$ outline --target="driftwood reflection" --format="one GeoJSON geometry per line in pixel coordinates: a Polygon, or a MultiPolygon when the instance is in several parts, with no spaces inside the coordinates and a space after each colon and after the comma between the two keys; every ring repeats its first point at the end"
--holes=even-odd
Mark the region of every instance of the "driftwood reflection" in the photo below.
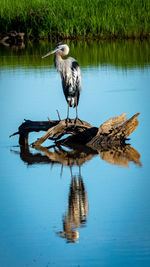
{"type": "Polygon", "coordinates": [[[79,234],[78,229],[84,227],[85,224],[87,220],[88,210],[89,208],[88,203],[88,199],[84,184],[81,176],[80,167],[79,169],[79,174],[78,176],[74,175],[72,175],[72,168],[71,171],[71,181],[69,193],[68,204],[68,209],[66,213],[63,217],[63,231],[57,232],[57,235],[62,238],[65,238],[67,243],[74,243],[78,242],[79,236],[79,234]]]}
{"type": "Polygon", "coordinates": [[[129,167],[129,163],[132,162],[137,165],[141,166],[140,157],[140,153],[128,144],[112,146],[105,145],[100,147],[96,150],[86,146],[78,145],[72,145],[65,143],[65,146],[56,145],[49,147],[45,147],[39,146],[32,149],[28,146],[24,147],[25,146],[20,146],[20,152],[14,150],[10,150],[13,152],[20,155],[21,160],[25,162],[27,165],[40,164],[49,164],[53,165],[55,164],[59,164],[63,166],[80,166],[86,162],[90,160],[95,156],[99,154],[102,159],[111,164],[115,165],[119,165],[125,167],[129,167]],[[37,152],[35,154],[35,148],[37,152]]]}
{"type": "Polygon", "coordinates": [[[138,151],[133,148],[133,147],[128,144],[127,144],[123,146],[115,146],[108,148],[104,148],[100,150],[98,150],[98,152],[101,158],[102,159],[109,163],[113,165],[118,165],[129,168],[129,163],[132,162],[137,165],[142,166],[141,162],[140,161],[140,155],[138,151]]]}
{"type": "MultiPolygon", "coordinates": [[[[98,149],[93,149],[87,146],[71,144],[67,144],[67,142],[64,142],[64,146],[56,145],[49,147],[36,146],[33,150],[29,145],[24,146],[20,146],[20,152],[12,150],[12,152],[19,154],[22,161],[24,161],[27,165],[40,164],[58,164],[62,166],[68,166],[71,171],[71,182],[69,192],[68,203],[68,207],[67,211],[62,220],[63,224],[63,230],[56,233],[58,236],[65,239],[67,243],[74,243],[79,242],[79,229],[83,227],[87,221],[87,217],[89,208],[88,203],[88,199],[87,195],[81,174],[80,169],[83,164],[88,161],[92,159],[95,155],[100,155],[101,159],[102,159],[111,164],[116,164],[121,166],[128,167],[130,162],[141,166],[140,158],[140,154],[133,148],[129,144],[112,146],[105,143],[101,145],[98,149]],[[74,165],[79,166],[79,173],[77,176],[72,174],[72,166],[76,166],[74,165]],[[34,152],[36,148],[37,153],[34,152]]],[[[62,175],[63,168],[61,168],[61,173],[62,175]]]]}
{"type": "Polygon", "coordinates": [[[25,48],[24,37],[25,34],[23,33],[19,33],[15,31],[11,31],[3,35],[0,39],[0,44],[5,45],[3,46],[8,47],[12,48],[12,49],[17,51],[25,48]]]}
{"type": "Polygon", "coordinates": [[[11,149],[12,152],[20,155],[20,159],[26,163],[27,165],[42,164],[49,164],[53,165],[55,164],[59,164],[63,166],[74,166],[72,165],[80,166],[86,162],[92,159],[97,153],[97,152],[88,147],[76,146],[71,149],[65,148],[61,146],[44,147],[40,146],[34,148],[34,150],[32,149],[28,146],[24,147],[25,146],[20,146],[20,152],[11,149]],[[37,152],[38,151],[39,152],[35,153],[35,148],[37,152]]]}

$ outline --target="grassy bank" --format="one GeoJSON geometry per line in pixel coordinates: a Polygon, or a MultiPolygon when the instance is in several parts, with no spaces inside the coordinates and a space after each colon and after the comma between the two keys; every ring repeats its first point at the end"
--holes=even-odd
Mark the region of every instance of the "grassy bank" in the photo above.
{"type": "Polygon", "coordinates": [[[79,0],[35,0],[0,0],[0,33],[7,32],[11,30],[15,30],[19,32],[25,32],[28,37],[39,38],[45,38],[47,37],[57,39],[87,37],[92,38],[127,38],[150,37],[150,0],[79,0]]]}

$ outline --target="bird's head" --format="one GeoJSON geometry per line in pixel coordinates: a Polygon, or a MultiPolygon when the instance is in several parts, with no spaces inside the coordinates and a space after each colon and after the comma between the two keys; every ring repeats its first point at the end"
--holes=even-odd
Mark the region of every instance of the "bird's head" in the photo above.
{"type": "Polygon", "coordinates": [[[67,44],[62,43],[58,43],[54,48],[55,49],[53,49],[41,58],[44,58],[52,54],[57,53],[58,53],[62,56],[64,56],[68,54],[69,52],[69,48],[67,44]]]}

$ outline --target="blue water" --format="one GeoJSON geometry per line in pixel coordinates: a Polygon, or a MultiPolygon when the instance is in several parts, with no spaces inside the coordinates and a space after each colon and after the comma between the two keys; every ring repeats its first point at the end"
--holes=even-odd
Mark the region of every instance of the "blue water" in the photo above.
{"type": "MultiPolygon", "coordinates": [[[[27,164],[20,157],[20,149],[18,145],[18,136],[14,136],[10,140],[9,135],[16,131],[24,119],[38,120],[57,119],[56,109],[58,109],[62,119],[66,117],[67,107],[61,87],[60,76],[52,66],[54,59],[49,57],[50,67],[46,66],[33,67],[21,65],[14,66],[0,65],[0,108],[1,120],[0,143],[0,236],[1,243],[0,248],[0,267],[14,267],[34,266],[38,267],[49,266],[150,266],[150,196],[149,153],[150,149],[149,138],[150,119],[149,121],[150,108],[149,104],[150,94],[149,86],[150,82],[150,65],[140,66],[116,67],[110,63],[94,66],[81,66],[83,85],[79,106],[79,117],[95,126],[99,125],[109,118],[126,112],[128,118],[140,111],[139,125],[131,137],[130,143],[141,155],[140,161],[142,166],[129,162],[129,168],[118,165],[113,165],[102,159],[97,155],[81,166],[81,177],[85,190],[87,206],[86,221],[75,231],[76,235],[75,242],[68,242],[68,238],[61,238],[59,234],[63,232],[63,221],[68,211],[70,186],[72,181],[70,168],[65,165],[61,176],[61,164],[39,163],[27,164]]],[[[73,166],[72,171],[76,181],[79,177],[79,166],[73,166]]],[[[42,133],[31,133],[29,143],[36,140],[42,133]]],[[[34,156],[39,152],[30,147],[30,151],[34,156]]],[[[75,110],[71,110],[70,116],[75,117],[75,110]]],[[[3,57],[7,57],[7,53],[3,53],[3,57]]],[[[11,57],[16,56],[15,52],[11,57]]],[[[28,57],[32,60],[32,55],[28,57]]]]}

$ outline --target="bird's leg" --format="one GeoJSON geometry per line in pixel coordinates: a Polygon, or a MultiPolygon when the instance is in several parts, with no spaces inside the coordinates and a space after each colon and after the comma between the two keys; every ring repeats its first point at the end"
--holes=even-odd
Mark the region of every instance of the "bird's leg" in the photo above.
{"type": "Polygon", "coordinates": [[[68,107],[67,116],[67,120],[69,120],[69,101],[68,103],[68,107]]]}
{"type": "Polygon", "coordinates": [[[77,105],[77,98],[76,100],[76,120],[78,120],[78,116],[77,105]]]}
{"type": "Polygon", "coordinates": [[[68,104],[68,108],[67,112],[66,125],[68,128],[69,116],[69,101],[68,104]]]}
{"type": "Polygon", "coordinates": [[[76,117],[74,121],[74,125],[76,126],[76,123],[78,119],[83,125],[82,119],[81,121],[78,117],[77,104],[77,96],[76,98],[76,117]]]}

